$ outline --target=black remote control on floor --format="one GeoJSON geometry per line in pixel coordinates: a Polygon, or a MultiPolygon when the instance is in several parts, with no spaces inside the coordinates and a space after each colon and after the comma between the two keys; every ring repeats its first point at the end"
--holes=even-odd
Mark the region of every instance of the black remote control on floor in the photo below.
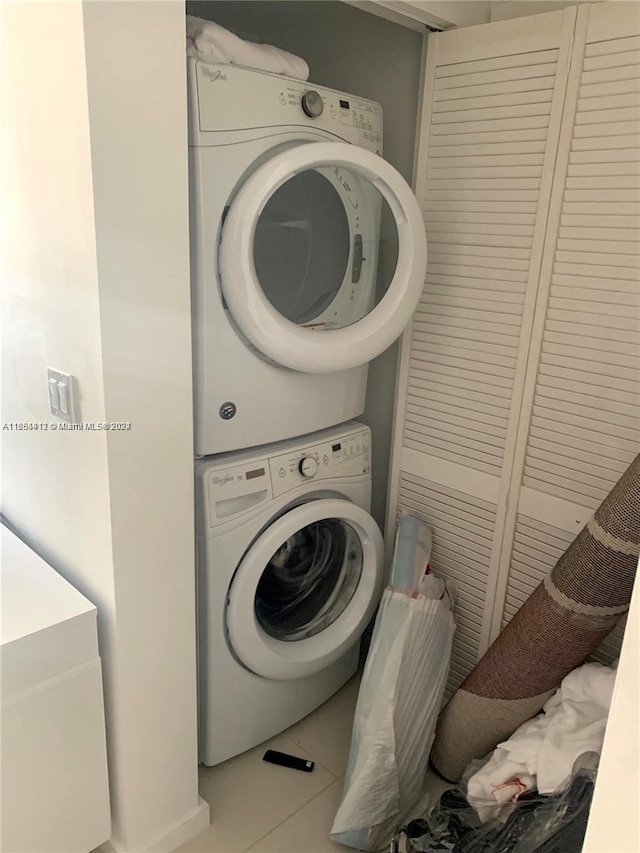
{"type": "Polygon", "coordinates": [[[267,750],[263,758],[264,761],[278,765],[306,772],[311,772],[315,766],[315,762],[274,750],[267,750]]]}

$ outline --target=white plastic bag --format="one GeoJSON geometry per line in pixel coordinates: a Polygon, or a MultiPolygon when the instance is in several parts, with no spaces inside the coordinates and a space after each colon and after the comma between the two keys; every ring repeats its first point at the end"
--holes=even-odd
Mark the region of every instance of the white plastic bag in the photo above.
{"type": "MultiPolygon", "coordinates": [[[[335,841],[362,850],[376,851],[388,844],[398,824],[406,819],[420,800],[436,723],[448,674],[452,640],[455,626],[451,610],[453,590],[429,571],[430,582],[425,583],[423,577],[413,580],[426,592],[389,587],[385,590],[376,622],[356,707],[351,748],[342,803],[335,818],[331,835],[335,841]]],[[[414,564],[415,556],[410,549],[402,554],[414,564]]]]}

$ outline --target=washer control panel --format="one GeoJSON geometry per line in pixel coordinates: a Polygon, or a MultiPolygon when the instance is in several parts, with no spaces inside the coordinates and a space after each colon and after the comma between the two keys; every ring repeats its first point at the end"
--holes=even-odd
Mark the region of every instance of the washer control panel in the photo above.
{"type": "Polygon", "coordinates": [[[360,431],[335,440],[301,448],[293,452],[268,458],[269,464],[273,495],[277,497],[307,481],[359,475],[371,473],[371,461],[370,438],[368,431],[360,431]]]}
{"type": "Polygon", "coordinates": [[[312,482],[370,475],[371,469],[371,445],[370,430],[358,426],[352,432],[346,424],[344,430],[326,430],[324,440],[306,445],[302,439],[292,444],[285,441],[271,449],[273,454],[257,457],[251,453],[233,455],[232,464],[228,465],[203,460],[196,465],[197,478],[203,489],[203,499],[196,501],[199,531],[211,529],[241,517],[274,498],[312,482]]]}

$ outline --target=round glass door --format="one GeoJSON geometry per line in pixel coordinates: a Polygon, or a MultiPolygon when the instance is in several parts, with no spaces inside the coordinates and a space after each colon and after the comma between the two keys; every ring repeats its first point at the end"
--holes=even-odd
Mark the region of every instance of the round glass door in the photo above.
{"type": "Polygon", "coordinates": [[[381,591],[383,546],[380,531],[368,512],[345,500],[319,499],[295,507],[274,521],[258,538],[244,556],[233,578],[228,594],[226,617],[228,637],[235,654],[249,669],[262,676],[275,679],[300,678],[324,668],[337,659],[356,643],[374,611],[381,591]]]}
{"type": "Polygon", "coordinates": [[[274,155],[249,176],[231,203],[221,234],[219,263],[222,291],[235,324],[252,348],[278,364],[306,372],[333,372],[366,363],[389,346],[403,331],[414,311],[422,291],[426,266],[426,240],[421,212],[410,188],[393,167],[371,152],[341,142],[302,143],[274,155]]]}
{"type": "Polygon", "coordinates": [[[270,636],[279,640],[290,642],[315,635],[326,628],[340,616],[353,597],[362,573],[363,552],[359,536],[352,526],[341,519],[329,518],[312,522],[298,530],[279,547],[267,564],[258,583],[255,600],[255,613],[259,626],[270,636]]]}
{"type": "Polygon", "coordinates": [[[370,312],[386,293],[396,269],[398,254],[398,232],[389,205],[378,190],[354,171],[320,166],[296,174],[279,187],[268,200],[258,218],[254,238],[254,262],[258,283],[269,302],[286,320],[314,331],[327,331],[352,325],[370,312]]]}

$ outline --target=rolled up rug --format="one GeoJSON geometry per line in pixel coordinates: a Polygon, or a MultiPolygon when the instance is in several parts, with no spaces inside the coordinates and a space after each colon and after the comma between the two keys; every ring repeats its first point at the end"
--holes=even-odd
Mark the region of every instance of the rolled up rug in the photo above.
{"type": "Polygon", "coordinates": [[[569,672],[586,660],[629,608],[640,550],[640,454],[634,460],[585,527],[568,548],[552,570],[506,626],[453,696],[439,717],[431,760],[434,770],[452,782],[459,780],[467,764],[473,759],[482,757],[511,735],[521,724],[535,715],[569,672]]]}

